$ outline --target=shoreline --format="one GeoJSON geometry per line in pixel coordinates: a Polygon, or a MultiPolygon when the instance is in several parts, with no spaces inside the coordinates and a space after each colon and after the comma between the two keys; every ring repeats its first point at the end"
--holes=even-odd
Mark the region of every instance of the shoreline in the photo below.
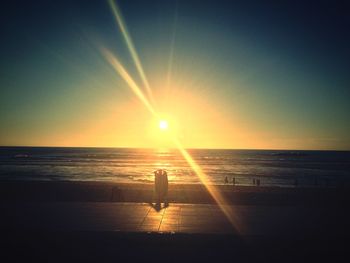
{"type": "MultiPolygon", "coordinates": [[[[0,181],[0,202],[6,201],[37,202],[129,202],[150,203],[155,201],[154,194],[154,185],[149,183],[121,183],[94,181],[0,181]]],[[[283,187],[215,185],[216,189],[225,197],[226,204],[239,205],[291,205],[314,206],[324,206],[328,205],[339,206],[345,206],[350,200],[349,188],[330,188],[316,187],[312,188],[300,187],[289,188],[283,187]]],[[[204,185],[200,184],[170,184],[169,185],[168,202],[173,203],[214,204],[216,203],[204,185]]]]}

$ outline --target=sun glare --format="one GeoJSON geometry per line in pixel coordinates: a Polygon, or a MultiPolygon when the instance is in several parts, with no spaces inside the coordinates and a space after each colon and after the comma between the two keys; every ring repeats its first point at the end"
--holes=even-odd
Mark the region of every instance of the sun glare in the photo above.
{"type": "MultiPolygon", "coordinates": [[[[159,118],[160,114],[155,111],[152,93],[135,48],[123,22],[120,11],[117,6],[114,0],[109,0],[113,12],[117,21],[120,30],[128,47],[131,56],[137,68],[144,85],[148,94],[144,94],[143,90],[139,87],[132,77],[120,61],[109,51],[105,49],[101,49],[103,54],[107,60],[119,75],[123,78],[127,85],[158,121],[159,130],[153,134],[157,136],[158,145],[169,143],[170,140],[176,147],[211,195],[220,207],[220,208],[235,227],[240,228],[237,224],[235,214],[231,206],[227,206],[227,201],[218,189],[213,185],[211,185],[206,175],[201,168],[186,150],[178,139],[178,128],[174,123],[173,119],[171,119],[171,131],[165,132],[169,130],[169,126],[168,121],[159,118]],[[161,130],[163,136],[159,136],[161,130]]],[[[152,125],[153,129],[155,129],[156,125],[152,125]]]]}
{"type": "Polygon", "coordinates": [[[159,128],[162,130],[167,130],[168,128],[168,122],[165,120],[161,120],[159,123],[159,128]]]}

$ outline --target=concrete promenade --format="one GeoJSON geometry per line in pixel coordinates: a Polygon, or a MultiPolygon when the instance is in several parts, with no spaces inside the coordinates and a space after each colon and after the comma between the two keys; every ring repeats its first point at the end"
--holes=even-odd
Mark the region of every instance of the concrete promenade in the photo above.
{"type": "Polygon", "coordinates": [[[311,262],[325,260],[332,262],[348,262],[349,217],[346,207],[339,206],[290,206],[236,205],[232,206],[239,229],[230,223],[216,204],[194,204],[172,203],[167,207],[158,211],[149,203],[89,202],[62,202],[2,201],[0,205],[1,212],[0,221],[0,253],[2,262],[160,262],[221,262],[229,261],[254,262],[311,262]]]}
{"type": "Polygon", "coordinates": [[[230,223],[217,205],[201,204],[172,204],[158,211],[150,204],[144,203],[81,202],[80,202],[1,202],[0,207],[3,212],[0,221],[0,230],[13,231],[27,230],[42,231],[102,231],[137,232],[186,233],[225,234],[247,236],[291,236],[295,235],[308,236],[320,235],[335,236],[342,236],[348,234],[348,217],[345,211],[338,208],[326,207],[280,206],[246,206],[240,205],[232,206],[237,221],[241,227],[238,229],[230,223]]]}

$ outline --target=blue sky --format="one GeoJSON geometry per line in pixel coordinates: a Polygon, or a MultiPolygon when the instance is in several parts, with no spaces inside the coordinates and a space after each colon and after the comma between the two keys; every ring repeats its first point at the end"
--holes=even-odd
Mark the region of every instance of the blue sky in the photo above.
{"type": "MultiPolygon", "coordinates": [[[[188,123],[181,124],[186,127],[188,147],[237,148],[350,149],[350,88],[349,81],[350,41],[348,31],[350,24],[347,7],[339,1],[261,1],[117,1],[152,88],[158,96],[161,111],[166,111],[169,104],[176,108],[186,104],[186,96],[196,98],[193,107],[199,108],[203,105],[214,114],[201,116],[188,107],[188,123]],[[169,72],[171,77],[171,89],[164,88],[169,72]],[[175,96],[177,103],[167,101],[175,96]]],[[[137,119],[139,106],[129,106],[136,100],[122,79],[101,55],[101,47],[109,49],[119,59],[137,81],[141,82],[107,1],[60,1],[56,3],[47,1],[25,1],[4,5],[1,12],[2,40],[0,44],[1,63],[0,84],[0,145],[120,146],[151,147],[152,143],[139,126],[147,126],[145,114],[142,121],[137,119]],[[101,125],[101,130],[92,132],[98,123],[104,123],[110,120],[113,124],[101,125]],[[130,128],[130,132],[120,133],[130,128]]]]}

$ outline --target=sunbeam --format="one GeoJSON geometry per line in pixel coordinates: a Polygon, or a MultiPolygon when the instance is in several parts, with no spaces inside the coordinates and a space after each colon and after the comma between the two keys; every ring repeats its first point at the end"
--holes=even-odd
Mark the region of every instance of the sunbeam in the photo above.
{"type": "Polygon", "coordinates": [[[175,45],[176,33],[177,15],[177,6],[175,11],[174,18],[172,34],[172,37],[170,47],[169,57],[168,62],[168,67],[166,79],[166,88],[169,89],[170,84],[171,80],[171,76],[172,70],[174,53],[175,45]]]}
{"type": "Polygon", "coordinates": [[[128,85],[133,92],[141,101],[152,114],[157,117],[158,116],[155,111],[153,107],[138,85],[136,83],[124,67],[119,61],[111,52],[106,49],[102,49],[102,52],[104,56],[111,65],[116,71],[124,80],[128,85]]]}
{"type": "Polygon", "coordinates": [[[109,3],[116,20],[117,23],[126,43],[133,60],[138,71],[140,75],[144,85],[146,89],[146,91],[153,105],[155,102],[154,97],[148,81],[144,72],[142,65],[135,48],[132,40],[129,34],[123,19],[120,11],[115,1],[113,0],[109,0],[109,3]]]}
{"type": "Polygon", "coordinates": [[[200,166],[199,166],[188,152],[174,136],[173,141],[177,148],[200,180],[203,185],[205,186],[208,191],[225,215],[230,222],[235,228],[239,232],[243,228],[235,216],[234,210],[233,210],[232,206],[227,205],[226,206],[227,202],[222,194],[215,185],[210,184],[209,177],[205,174],[200,166]]]}

